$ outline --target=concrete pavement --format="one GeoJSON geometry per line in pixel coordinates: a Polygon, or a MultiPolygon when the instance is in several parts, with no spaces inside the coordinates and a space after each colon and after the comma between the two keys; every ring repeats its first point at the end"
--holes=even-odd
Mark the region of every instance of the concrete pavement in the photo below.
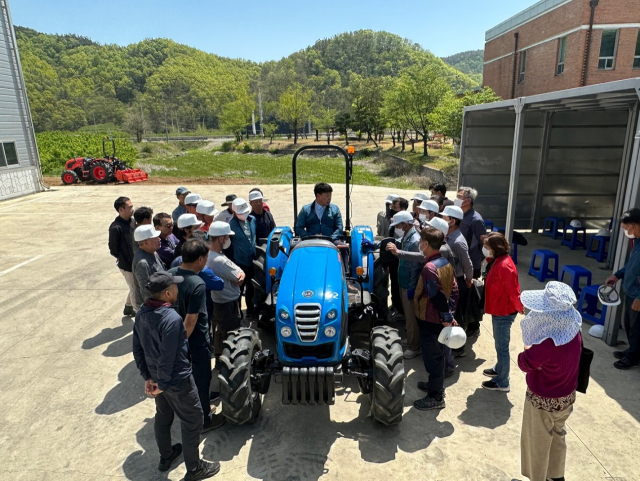
{"type": "MultiPolygon", "coordinates": [[[[153,434],[154,402],[143,395],[143,383],[136,369],[131,352],[132,319],[121,316],[127,287],[107,249],[108,226],[116,215],[112,203],[119,195],[129,195],[135,206],[150,205],[157,212],[171,212],[175,204],[174,187],[143,185],[72,186],[0,203],[2,226],[0,249],[0,449],[2,480],[179,480],[184,474],[184,464],[166,474],[156,471],[158,456],[153,434]]],[[[207,434],[202,443],[204,457],[223,462],[219,479],[287,481],[304,480],[521,480],[519,438],[526,384],[522,373],[512,363],[510,394],[483,391],[481,371],[496,362],[490,320],[486,318],[470,355],[459,360],[456,375],[447,380],[447,408],[438,412],[419,412],[411,404],[422,395],[415,383],[427,379],[420,359],[406,361],[407,379],[404,421],[391,429],[373,423],[367,416],[369,403],[353,379],[346,379],[332,407],[283,406],[280,401],[280,385],[272,383],[257,424],[247,426],[228,425],[207,434]]],[[[585,334],[585,344],[596,352],[589,393],[580,395],[568,424],[567,480],[640,480],[639,448],[640,406],[640,369],[621,372],[613,368],[612,348],[585,334]]],[[[549,246],[561,254],[561,264],[576,263],[593,270],[595,283],[609,274],[581,253],[558,247],[560,242],[525,233],[531,244],[519,251],[522,289],[543,287],[525,273],[533,246],[549,246]]],[[[354,186],[353,199],[353,224],[373,224],[388,192],[382,188],[354,186]]],[[[290,225],[294,221],[290,186],[263,186],[278,225],[290,225]]],[[[187,186],[219,205],[229,192],[247,196],[251,186],[187,186]]],[[[512,361],[523,348],[518,320],[512,329],[512,361]]],[[[312,200],[312,186],[301,186],[299,205],[312,200]]],[[[344,188],[335,185],[334,200],[344,212],[344,188]]],[[[260,332],[266,346],[273,344],[269,334],[260,332]]],[[[176,421],[174,442],[179,442],[179,427],[176,421]]]]}

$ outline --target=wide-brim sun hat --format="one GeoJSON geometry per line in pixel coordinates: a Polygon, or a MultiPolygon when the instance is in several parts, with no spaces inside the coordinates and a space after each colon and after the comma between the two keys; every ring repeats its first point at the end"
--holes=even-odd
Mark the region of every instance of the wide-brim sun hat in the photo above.
{"type": "Polygon", "coordinates": [[[574,291],[566,284],[556,281],[550,281],[543,290],[530,290],[521,292],[521,301],[524,306],[530,310],[536,312],[545,312],[561,310],[570,310],[577,300],[574,291]]]}
{"type": "Polygon", "coordinates": [[[227,207],[232,204],[232,202],[238,197],[234,194],[230,194],[225,197],[225,202],[220,205],[226,207],[227,207]]]}

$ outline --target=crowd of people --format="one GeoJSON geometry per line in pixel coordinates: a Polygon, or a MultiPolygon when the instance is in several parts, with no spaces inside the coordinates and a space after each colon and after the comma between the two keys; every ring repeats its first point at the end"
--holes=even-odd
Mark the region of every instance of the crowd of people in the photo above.
{"type": "MultiPolygon", "coordinates": [[[[378,238],[393,238],[383,247],[391,256],[384,261],[383,273],[389,278],[391,307],[386,312],[389,322],[404,322],[406,334],[403,344],[405,360],[421,356],[428,378],[416,386],[427,394],[413,403],[416,410],[445,409],[444,380],[455,372],[455,358],[465,357],[467,345],[451,350],[441,341],[444,328],[458,326],[466,331],[466,340],[478,335],[483,314],[491,315],[496,357],[495,365],[482,372],[488,379],[480,384],[485,390],[510,391],[510,331],[518,313],[526,314],[521,325],[525,348],[516,363],[526,375],[527,389],[521,436],[522,473],[533,481],[563,480],[566,452],[564,425],[575,403],[582,343],[580,315],[573,306],[577,300],[572,289],[561,282],[549,282],[544,290],[520,292],[517,270],[510,256],[510,243],[500,232],[487,233],[482,216],[473,207],[479,193],[473,188],[459,187],[453,200],[448,200],[444,184],[433,184],[429,193],[416,193],[410,200],[391,194],[385,200],[386,209],[377,216],[378,238]]],[[[188,481],[210,478],[220,471],[220,464],[199,458],[199,435],[223,425],[226,420],[210,406],[219,393],[211,393],[212,358],[219,359],[228,332],[248,325],[258,314],[259,303],[252,286],[256,248],[264,242],[276,224],[260,188],[251,189],[246,200],[230,193],[218,212],[214,204],[182,186],[175,191],[179,203],[171,215],[162,212],[155,215],[149,206],[135,209],[130,199],[120,196],[113,205],[118,215],[109,228],[109,248],[129,288],[123,315],[135,316],[133,348],[136,363],[145,383],[145,392],[156,401],[155,433],[161,458],[157,469],[167,471],[183,451],[188,481]],[[170,428],[175,414],[182,422],[182,444],[171,444],[170,428]],[[246,311],[240,307],[244,296],[246,311]]],[[[640,287],[640,249],[637,242],[625,267],[606,280],[611,286],[623,279],[623,289],[630,301],[625,312],[625,324],[630,340],[630,349],[614,353],[618,369],[638,366],[640,359],[640,287]]],[[[315,200],[301,209],[294,229],[297,236],[323,235],[331,238],[345,256],[342,216],[338,207],[331,203],[332,187],[321,182],[314,187],[315,200]]],[[[640,238],[640,209],[633,209],[623,215],[622,226],[627,237],[640,238]]],[[[389,302],[383,295],[382,308],[389,302]]]]}

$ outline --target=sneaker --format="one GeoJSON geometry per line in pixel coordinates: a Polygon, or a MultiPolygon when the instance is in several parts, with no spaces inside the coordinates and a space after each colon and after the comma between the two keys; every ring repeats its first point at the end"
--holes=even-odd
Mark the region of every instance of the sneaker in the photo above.
{"type": "Polygon", "coordinates": [[[444,398],[439,401],[428,396],[425,397],[414,402],[414,406],[416,409],[423,410],[441,409],[445,408],[445,403],[444,398]]]}
{"type": "Polygon", "coordinates": [[[508,392],[510,391],[510,387],[509,386],[503,387],[498,386],[496,382],[492,380],[488,381],[486,381],[482,382],[482,386],[484,389],[498,391],[508,392]]]}
{"type": "Polygon", "coordinates": [[[124,316],[127,316],[134,317],[136,313],[133,307],[134,306],[125,306],[123,313],[124,316]]]}
{"type": "Polygon", "coordinates": [[[226,418],[221,414],[214,414],[209,417],[209,422],[203,426],[202,433],[206,433],[207,432],[218,428],[225,424],[226,418]]]}
{"type": "Polygon", "coordinates": [[[403,339],[401,341],[401,347],[404,349],[406,349],[408,345],[408,344],[407,340],[403,339]]]}
{"type": "Polygon", "coordinates": [[[488,377],[493,378],[498,376],[498,373],[492,368],[488,369],[484,369],[482,374],[488,377]]]}
{"type": "Polygon", "coordinates": [[[182,445],[179,443],[172,446],[173,451],[172,455],[168,458],[161,458],[158,466],[158,470],[164,472],[169,470],[174,460],[178,458],[182,452],[182,445]]]}
{"type": "Polygon", "coordinates": [[[405,350],[403,355],[404,359],[412,359],[422,354],[422,352],[420,348],[419,349],[415,351],[408,349],[405,350]]]}
{"type": "Polygon", "coordinates": [[[615,368],[622,370],[626,370],[631,368],[640,366],[640,361],[633,361],[628,358],[629,357],[624,357],[624,358],[618,361],[617,361],[613,364],[615,368]]]}
{"type": "Polygon", "coordinates": [[[214,476],[219,473],[220,469],[220,462],[210,462],[201,460],[199,468],[193,471],[187,471],[183,481],[196,481],[210,478],[214,476]]]}
{"type": "Polygon", "coordinates": [[[454,357],[455,358],[459,358],[466,357],[466,351],[464,347],[461,348],[452,350],[454,357]]]}
{"type": "Polygon", "coordinates": [[[616,359],[624,359],[626,352],[627,351],[615,351],[614,350],[613,355],[616,359]]]}

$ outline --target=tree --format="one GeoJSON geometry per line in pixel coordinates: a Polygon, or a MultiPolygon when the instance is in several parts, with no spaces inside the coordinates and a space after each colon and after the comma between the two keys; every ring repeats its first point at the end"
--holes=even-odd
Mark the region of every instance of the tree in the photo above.
{"type": "Polygon", "coordinates": [[[336,116],[335,121],[335,126],[340,134],[344,135],[345,139],[346,145],[349,145],[348,137],[348,133],[352,126],[352,119],[350,113],[345,112],[336,116]]]}
{"type": "Polygon", "coordinates": [[[291,86],[280,96],[278,108],[278,118],[282,121],[287,123],[294,132],[294,145],[297,144],[298,130],[309,118],[311,114],[310,98],[311,96],[310,92],[305,90],[300,84],[296,83],[291,86]]]}
{"type": "Polygon", "coordinates": [[[454,143],[459,144],[461,140],[463,112],[464,107],[472,105],[482,104],[502,100],[488,86],[478,91],[466,91],[463,97],[459,98],[451,93],[447,94],[438,107],[433,112],[430,117],[431,123],[435,131],[453,139],[454,143]]]}
{"type": "Polygon", "coordinates": [[[255,109],[255,102],[246,91],[241,91],[236,94],[236,100],[225,105],[222,109],[222,113],[220,117],[220,124],[222,129],[234,134],[237,141],[241,140],[245,129],[250,122],[252,114],[255,109]]]}
{"type": "Polygon", "coordinates": [[[387,109],[393,112],[402,119],[402,123],[408,126],[423,138],[423,156],[428,156],[428,148],[427,144],[430,125],[430,116],[450,90],[448,83],[443,79],[441,69],[429,65],[425,67],[414,65],[403,70],[394,85],[386,92],[385,101],[387,109]]]}
{"type": "Polygon", "coordinates": [[[334,109],[330,109],[320,108],[315,118],[315,123],[318,129],[327,133],[327,144],[330,144],[331,136],[331,130],[336,126],[336,121],[337,111],[334,109]]]}
{"type": "Polygon", "coordinates": [[[135,135],[138,143],[141,142],[145,132],[149,127],[141,105],[134,105],[129,108],[125,116],[125,129],[129,132],[135,135]]]}
{"type": "Polygon", "coordinates": [[[268,122],[263,124],[263,128],[265,136],[269,137],[270,140],[269,145],[271,145],[273,141],[274,136],[278,129],[278,124],[274,122],[268,122]]]}
{"type": "Polygon", "coordinates": [[[352,104],[352,108],[354,123],[360,132],[367,132],[367,141],[372,139],[377,148],[376,138],[379,130],[384,129],[384,122],[382,116],[383,94],[388,81],[387,77],[376,77],[364,78],[352,72],[350,78],[349,89],[348,89],[352,104]]]}

